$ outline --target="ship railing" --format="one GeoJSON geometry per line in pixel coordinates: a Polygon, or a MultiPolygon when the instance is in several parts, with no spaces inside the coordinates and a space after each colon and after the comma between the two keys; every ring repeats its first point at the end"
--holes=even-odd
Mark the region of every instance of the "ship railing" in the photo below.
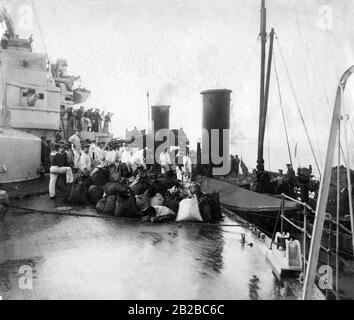
{"type": "MultiPolygon", "coordinates": [[[[73,134],[77,131],[82,132],[86,132],[87,130],[86,131],[83,127],[81,131],[80,131],[78,127],[74,126],[73,128],[69,128],[69,127],[65,122],[63,118],[61,118],[61,129],[64,135],[64,138],[67,139],[73,134]]],[[[110,130],[105,130],[101,129],[94,133],[101,134],[111,135],[110,130]]]]}
{"type": "MultiPolygon", "coordinates": [[[[307,249],[307,239],[311,240],[312,236],[307,229],[307,225],[308,221],[307,216],[309,212],[315,215],[315,210],[306,203],[293,198],[283,193],[281,196],[281,203],[278,215],[272,237],[269,249],[272,249],[273,245],[280,245],[275,240],[275,238],[279,217],[281,221],[280,233],[284,236],[284,221],[290,225],[297,230],[301,232],[303,240],[302,246],[303,270],[303,275],[305,275],[306,267],[308,262],[306,257],[307,249]],[[298,204],[302,207],[301,213],[303,214],[303,226],[298,225],[287,217],[285,215],[285,200],[289,200],[298,204]]],[[[329,223],[329,228],[324,228],[324,231],[328,232],[328,244],[329,248],[327,248],[321,244],[320,249],[324,251],[327,255],[327,264],[329,267],[331,256],[333,252],[331,248],[331,242],[330,240],[332,232],[332,224],[337,225],[346,232],[346,235],[351,238],[351,231],[343,225],[340,222],[333,218],[331,214],[326,213],[326,219],[329,223]]],[[[336,288],[335,290],[331,290],[338,298],[338,289],[336,288]]],[[[345,263],[345,260],[340,258],[341,261],[345,263]]],[[[334,254],[338,255],[340,252],[335,252],[334,254]]],[[[328,294],[326,289],[326,296],[328,294]]],[[[343,250],[342,253],[346,253],[343,250]]]]}
{"type": "Polygon", "coordinates": [[[286,195],[286,194],[283,193],[282,195],[282,199],[284,198],[288,200],[292,201],[307,208],[310,211],[315,214],[315,210],[313,210],[313,208],[306,203],[300,201],[291,197],[286,195]]]}
{"type": "MultiPolygon", "coordinates": [[[[314,214],[316,213],[314,209],[306,203],[300,201],[284,194],[281,196],[288,200],[292,201],[298,204],[307,208],[310,212],[314,214]]],[[[342,228],[342,229],[350,234],[351,234],[351,231],[342,224],[341,223],[336,221],[337,220],[333,218],[331,214],[327,213],[325,214],[327,215],[326,219],[331,221],[333,224],[337,224],[338,223],[340,228],[342,228]]]]}

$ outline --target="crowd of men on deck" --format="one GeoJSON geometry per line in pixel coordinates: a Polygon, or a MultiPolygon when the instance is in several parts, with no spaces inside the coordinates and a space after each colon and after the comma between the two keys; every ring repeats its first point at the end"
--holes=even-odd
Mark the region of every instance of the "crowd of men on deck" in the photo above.
{"type": "MultiPolygon", "coordinates": [[[[1,49],[5,50],[8,49],[10,39],[10,35],[7,29],[3,34],[0,41],[0,45],[1,49]]],[[[28,39],[28,43],[31,50],[32,50],[32,44],[34,40],[33,37],[33,35],[30,35],[28,39]]],[[[17,34],[15,34],[13,35],[14,39],[19,39],[19,35],[17,34]]]]}
{"type": "Polygon", "coordinates": [[[99,108],[91,108],[86,110],[82,105],[79,109],[74,109],[73,107],[69,107],[61,113],[62,118],[66,113],[67,119],[67,126],[70,133],[76,130],[83,131],[109,133],[111,120],[113,116],[113,113],[109,112],[105,114],[104,110],[101,112],[99,108]]]}
{"type": "Polygon", "coordinates": [[[278,175],[271,180],[272,183],[275,183],[275,193],[279,194],[283,193],[289,196],[289,197],[296,198],[296,194],[295,189],[296,185],[300,187],[301,191],[301,195],[302,201],[307,203],[309,200],[309,183],[312,177],[312,167],[310,164],[308,168],[298,168],[297,175],[294,170],[292,164],[287,164],[287,171],[285,175],[282,169],[278,169],[278,175]]]}
{"type": "MultiPolygon", "coordinates": [[[[114,143],[97,142],[88,140],[82,141],[78,130],[67,141],[61,140],[53,144],[49,144],[45,137],[42,137],[42,151],[41,160],[43,168],[43,172],[50,172],[49,190],[50,198],[55,198],[56,194],[55,188],[59,175],[65,175],[66,179],[66,183],[72,183],[74,180],[74,173],[91,174],[95,168],[101,168],[105,166],[124,164],[126,169],[132,174],[139,168],[144,170],[148,169],[146,163],[146,149],[141,149],[133,147],[124,143],[118,145],[114,143]]],[[[192,163],[188,149],[183,156],[183,164],[173,167],[170,154],[165,147],[159,158],[159,162],[162,174],[176,174],[178,179],[182,181],[190,181],[192,176],[192,163]]]]}
{"type": "MultiPolygon", "coordinates": [[[[124,164],[129,172],[133,173],[139,168],[151,170],[151,167],[146,165],[146,159],[150,150],[135,148],[124,143],[118,145],[114,143],[97,142],[88,140],[82,141],[80,138],[80,132],[76,131],[67,141],[59,140],[55,143],[51,145],[42,136],[42,152],[41,159],[43,167],[43,172],[50,172],[49,194],[51,198],[55,198],[55,186],[59,175],[65,174],[67,183],[73,183],[73,172],[90,174],[96,168],[107,166],[114,164],[124,164]]],[[[299,168],[297,177],[291,164],[287,164],[287,171],[284,175],[283,170],[279,169],[277,174],[273,174],[269,181],[273,188],[271,193],[279,194],[283,193],[295,199],[295,186],[300,184],[303,202],[308,202],[308,196],[309,192],[308,185],[312,175],[312,169],[311,165],[307,168],[299,168]]],[[[169,175],[174,174],[180,181],[191,181],[192,177],[192,161],[190,157],[188,148],[184,153],[177,153],[176,158],[171,161],[171,154],[166,147],[161,153],[158,160],[162,174],[169,175]],[[181,157],[182,161],[178,158],[181,157]]],[[[249,175],[248,169],[241,158],[236,155],[231,157],[231,173],[235,173],[237,176],[241,174],[240,167],[244,177],[249,175]]],[[[252,175],[256,176],[255,171],[252,175]]]]}
{"type": "MultiPolygon", "coordinates": [[[[284,194],[292,198],[296,198],[296,187],[300,187],[302,201],[308,203],[309,199],[309,184],[312,178],[312,166],[300,168],[299,167],[296,174],[293,168],[292,164],[287,164],[287,171],[284,175],[283,169],[279,169],[277,174],[273,173],[269,177],[267,189],[269,193],[276,194],[284,194]]],[[[238,155],[231,155],[231,170],[230,174],[236,174],[236,176],[241,174],[245,177],[249,174],[247,166],[244,164],[243,160],[238,157],[238,155]]],[[[257,172],[255,168],[252,173],[253,177],[257,177],[257,172]]]]}

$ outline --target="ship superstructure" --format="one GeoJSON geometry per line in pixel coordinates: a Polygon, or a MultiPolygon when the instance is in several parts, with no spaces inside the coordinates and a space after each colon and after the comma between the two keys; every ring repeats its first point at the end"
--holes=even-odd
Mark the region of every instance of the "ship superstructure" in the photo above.
{"type": "MultiPolygon", "coordinates": [[[[76,82],[81,77],[66,75],[66,69],[68,64],[65,59],[58,59],[55,64],[51,64],[47,54],[34,52],[32,48],[32,36],[27,39],[22,39],[16,34],[14,25],[5,8],[0,5],[0,22],[5,22],[7,30],[1,39],[0,58],[0,147],[1,151],[6,150],[0,154],[0,183],[23,181],[39,177],[41,145],[40,137],[45,136],[47,140],[55,141],[56,132],[61,132],[62,137],[67,138],[71,133],[67,125],[67,110],[73,107],[78,103],[84,103],[90,95],[90,91],[76,86],[76,82]]],[[[103,135],[98,132],[84,132],[82,138],[96,140],[103,135]]],[[[112,137],[108,134],[103,134],[105,140],[112,137]]]]}

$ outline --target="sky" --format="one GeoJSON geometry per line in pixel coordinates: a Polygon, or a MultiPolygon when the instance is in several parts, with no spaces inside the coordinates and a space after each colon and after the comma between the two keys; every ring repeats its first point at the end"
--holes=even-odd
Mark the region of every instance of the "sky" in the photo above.
{"type": "MultiPolygon", "coordinates": [[[[147,91],[150,91],[150,104],[170,104],[170,126],[174,128],[183,127],[194,144],[201,135],[202,111],[202,98],[199,92],[209,89],[232,89],[231,120],[232,151],[241,155],[251,167],[255,165],[258,129],[260,61],[259,20],[260,0],[38,0],[33,0],[36,14],[26,9],[32,2],[28,0],[4,1],[22,38],[34,34],[34,50],[42,52],[46,50],[53,63],[58,58],[66,58],[69,64],[68,73],[81,76],[83,86],[91,90],[92,94],[88,104],[114,113],[112,128],[114,135],[122,136],[126,129],[147,128],[147,91]]],[[[271,169],[284,168],[289,160],[280,105],[279,93],[274,65],[276,65],[293,160],[299,165],[315,164],[299,114],[300,109],[305,122],[320,170],[323,166],[337,84],[342,73],[354,63],[354,0],[267,0],[267,30],[274,26],[277,38],[274,45],[274,57],[271,78],[266,137],[265,160],[271,169]]],[[[346,93],[346,109],[350,114],[353,98],[353,86],[350,81],[346,93]]],[[[348,124],[350,136],[349,144],[351,149],[354,131],[348,124]]]]}

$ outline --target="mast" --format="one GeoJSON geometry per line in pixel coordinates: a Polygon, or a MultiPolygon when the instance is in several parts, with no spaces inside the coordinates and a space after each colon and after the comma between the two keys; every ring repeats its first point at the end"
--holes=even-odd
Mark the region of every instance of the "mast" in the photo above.
{"type": "Polygon", "coordinates": [[[335,148],[337,135],[339,130],[342,99],[344,89],[349,78],[354,72],[354,65],[346,71],[343,75],[338,86],[335,104],[334,108],[330,133],[327,149],[325,165],[319,191],[319,195],[316,208],[316,212],[310,248],[308,266],[306,272],[304,287],[303,299],[306,300],[312,299],[319,253],[326,211],[331,175],[332,164],[335,148]]]}
{"type": "Polygon", "coordinates": [[[270,84],[270,80],[272,64],[273,46],[274,37],[275,31],[274,33],[274,28],[272,28],[270,34],[270,41],[268,58],[267,69],[266,83],[265,92],[263,110],[264,108],[264,118],[261,120],[264,120],[264,128],[265,126],[266,118],[268,105],[269,91],[270,84]]]}
{"type": "Polygon", "coordinates": [[[263,172],[264,170],[263,150],[264,132],[264,126],[262,127],[263,124],[265,124],[264,113],[264,97],[265,75],[265,70],[266,48],[266,36],[267,38],[266,29],[266,13],[265,0],[261,0],[261,15],[260,28],[261,50],[261,64],[260,87],[260,103],[259,122],[258,145],[257,168],[258,172],[263,172]]]}
{"type": "MultiPolygon", "coordinates": [[[[269,95],[270,79],[272,63],[273,47],[274,36],[275,32],[274,33],[274,28],[271,29],[270,37],[269,54],[268,53],[267,71],[266,78],[265,91],[263,103],[263,107],[261,120],[260,124],[259,133],[260,137],[259,144],[261,146],[261,150],[262,154],[260,156],[259,160],[262,160],[263,158],[264,139],[265,133],[266,123],[267,117],[268,99],[269,95]]],[[[262,161],[263,167],[261,170],[262,172],[264,169],[264,161],[262,161]]]]}

